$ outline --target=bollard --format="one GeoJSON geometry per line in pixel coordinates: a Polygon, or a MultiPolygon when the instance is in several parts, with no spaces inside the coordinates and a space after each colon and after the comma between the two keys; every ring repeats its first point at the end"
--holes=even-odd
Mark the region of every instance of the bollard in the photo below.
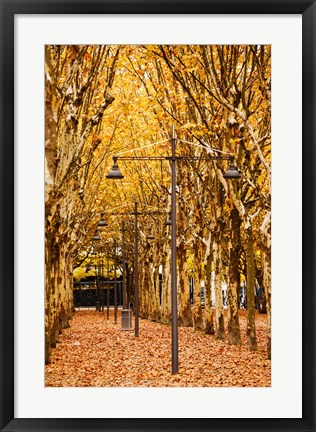
{"type": "Polygon", "coordinates": [[[122,309],[122,330],[133,330],[132,325],[132,311],[129,309],[122,309]]]}

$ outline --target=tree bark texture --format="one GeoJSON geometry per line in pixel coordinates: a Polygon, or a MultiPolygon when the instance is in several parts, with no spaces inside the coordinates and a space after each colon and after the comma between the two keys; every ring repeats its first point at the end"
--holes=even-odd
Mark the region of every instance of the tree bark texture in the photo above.
{"type": "Polygon", "coordinates": [[[229,283],[227,288],[228,304],[228,344],[237,345],[241,344],[241,340],[238,311],[240,283],[239,268],[240,250],[241,246],[240,233],[240,226],[241,222],[238,211],[235,207],[231,212],[230,254],[229,267],[229,283]]]}
{"type": "Polygon", "coordinates": [[[170,266],[171,260],[171,250],[169,242],[165,244],[163,249],[162,260],[163,273],[162,278],[162,303],[161,307],[162,313],[162,322],[166,324],[171,324],[171,264],[170,266]]]}
{"type": "Polygon", "coordinates": [[[47,236],[45,240],[46,245],[45,252],[45,304],[45,363],[49,363],[50,359],[50,349],[56,346],[62,329],[67,328],[73,312],[72,279],[72,270],[67,248],[67,243],[56,244],[54,238],[47,236]]]}
{"type": "Polygon", "coordinates": [[[214,324],[215,318],[215,310],[212,305],[212,267],[213,259],[211,239],[211,235],[210,234],[208,241],[205,254],[205,326],[204,330],[206,334],[215,335],[215,328],[214,324]]]}
{"type": "Polygon", "coordinates": [[[255,304],[254,299],[255,285],[255,270],[254,251],[252,229],[250,222],[246,230],[246,234],[247,238],[246,243],[246,252],[247,274],[247,326],[248,348],[251,350],[257,350],[257,343],[255,323],[255,304]]]}
{"type": "Polygon", "coordinates": [[[195,239],[193,248],[194,254],[194,260],[195,264],[194,273],[194,283],[193,298],[192,317],[193,325],[194,329],[199,330],[204,330],[204,325],[202,316],[201,295],[201,283],[202,279],[201,268],[200,262],[201,264],[203,262],[202,255],[202,245],[199,239],[195,239]]]}
{"type": "Polygon", "coordinates": [[[179,318],[178,320],[179,326],[187,327],[192,325],[191,307],[190,300],[190,295],[188,269],[186,248],[184,242],[180,242],[177,249],[178,275],[179,297],[179,318]]]}
{"type": "Polygon", "coordinates": [[[216,301],[215,299],[216,305],[216,338],[223,340],[225,337],[224,319],[223,308],[222,284],[222,273],[221,250],[216,240],[214,242],[213,251],[215,266],[215,295],[216,301]]]}

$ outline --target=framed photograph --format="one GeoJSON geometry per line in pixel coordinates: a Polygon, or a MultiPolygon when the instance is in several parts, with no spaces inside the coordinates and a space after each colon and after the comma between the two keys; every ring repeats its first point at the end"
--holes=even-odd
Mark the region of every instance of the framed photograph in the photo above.
{"type": "Polygon", "coordinates": [[[139,1],[0,1],[1,75],[1,250],[0,431],[189,430],[315,430],[314,226],[315,108],[315,1],[139,1]],[[151,330],[169,345],[160,354],[151,330]],[[205,198],[189,207],[187,196],[199,195],[201,188],[205,198]],[[122,181],[123,172],[134,177],[132,188],[122,181]],[[86,364],[79,354],[85,345],[90,361],[86,364]],[[105,235],[111,216],[121,216],[105,235]],[[166,261],[152,261],[162,249],[166,261]],[[181,176],[175,174],[179,163],[186,164],[181,176]],[[90,330],[83,324],[85,319],[94,320],[90,330]],[[243,188],[230,181],[242,178],[243,188]],[[81,327],[73,337],[71,332],[77,323],[81,327]],[[135,352],[147,354],[137,361],[135,352]],[[148,272],[137,264],[147,262],[148,272]],[[160,372],[160,363],[171,370],[160,372]],[[112,102],[121,96],[120,107],[112,102]]]}

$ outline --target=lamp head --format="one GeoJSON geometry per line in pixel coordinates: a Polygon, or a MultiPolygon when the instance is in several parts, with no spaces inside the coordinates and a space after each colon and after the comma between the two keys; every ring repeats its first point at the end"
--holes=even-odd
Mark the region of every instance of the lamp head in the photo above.
{"type": "Polygon", "coordinates": [[[166,226],[171,226],[172,225],[171,214],[172,213],[169,213],[167,221],[165,223],[166,226]]]}
{"type": "Polygon", "coordinates": [[[93,241],[100,241],[101,239],[100,234],[99,236],[98,230],[92,238],[93,241]]]}
{"type": "Polygon", "coordinates": [[[155,238],[153,234],[152,233],[152,229],[149,229],[148,235],[147,236],[147,240],[154,240],[155,238]]]}
{"type": "Polygon", "coordinates": [[[241,176],[234,162],[234,160],[232,157],[230,160],[229,168],[225,173],[223,176],[224,178],[231,179],[239,179],[241,176]]]}
{"type": "Polygon", "coordinates": [[[101,213],[101,218],[98,224],[98,227],[106,227],[108,225],[104,219],[103,216],[105,214],[101,213]]]}
{"type": "Polygon", "coordinates": [[[113,157],[113,166],[109,173],[106,177],[106,178],[113,179],[120,179],[124,178],[124,176],[121,172],[118,166],[117,161],[117,157],[113,157]]]}

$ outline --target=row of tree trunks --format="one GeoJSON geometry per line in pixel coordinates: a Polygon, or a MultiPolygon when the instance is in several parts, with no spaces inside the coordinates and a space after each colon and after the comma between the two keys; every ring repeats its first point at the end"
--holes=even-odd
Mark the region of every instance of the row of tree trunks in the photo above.
{"type": "MultiPolygon", "coordinates": [[[[204,255],[205,259],[205,317],[202,316],[201,293],[200,289],[202,276],[199,272],[194,279],[194,286],[199,288],[194,290],[193,305],[191,305],[188,278],[186,249],[184,243],[179,243],[177,248],[178,270],[179,326],[192,326],[198,330],[203,330],[209,334],[216,334],[217,338],[225,339],[223,298],[222,289],[223,273],[222,250],[220,246],[221,242],[221,231],[219,230],[209,237],[209,244],[204,255]],[[212,274],[213,264],[215,276],[214,284],[215,292],[215,309],[212,305],[212,291],[213,287],[212,274]]],[[[139,286],[140,316],[154,321],[161,321],[170,325],[171,319],[171,293],[170,266],[170,249],[165,248],[165,262],[163,267],[161,302],[160,306],[159,277],[159,265],[154,268],[153,261],[154,248],[148,244],[143,248],[142,263],[142,270],[139,274],[139,286]]],[[[240,220],[238,212],[232,211],[231,215],[233,227],[230,248],[230,277],[227,291],[228,301],[227,322],[228,334],[227,332],[228,343],[236,345],[241,343],[238,313],[239,309],[239,285],[238,268],[240,237],[240,220]]],[[[257,347],[255,321],[255,265],[252,230],[250,226],[247,232],[246,266],[247,270],[247,325],[248,347],[254,351],[257,347]]],[[[195,246],[195,262],[201,262],[203,250],[200,240],[196,239],[195,246]]],[[[263,256],[266,267],[265,274],[268,279],[268,259],[263,256]]]]}
{"type": "Polygon", "coordinates": [[[53,238],[46,237],[45,262],[46,266],[45,271],[46,292],[45,299],[45,363],[49,363],[50,359],[50,349],[56,346],[62,329],[67,328],[73,312],[72,273],[71,263],[68,255],[67,244],[65,243],[57,248],[53,238]]]}
{"type": "MultiPolygon", "coordinates": [[[[209,236],[208,240],[204,244],[197,235],[193,240],[194,263],[202,263],[204,253],[204,276],[202,272],[202,266],[196,266],[194,273],[194,284],[193,305],[191,305],[189,284],[187,248],[184,241],[179,241],[177,247],[178,289],[178,322],[180,326],[192,326],[197,330],[202,330],[209,334],[215,334],[220,340],[225,338],[224,314],[222,289],[223,275],[222,247],[223,241],[223,225],[221,221],[209,236]],[[202,279],[205,283],[205,315],[202,314],[201,293],[200,289],[202,279]],[[215,309],[212,304],[213,274],[215,275],[214,285],[215,301],[215,309]]],[[[161,248],[161,242],[154,243],[143,241],[141,259],[142,264],[139,279],[140,317],[169,324],[171,319],[170,247],[166,241],[161,248]],[[159,274],[160,266],[163,270],[161,300],[160,297],[160,287],[159,274]],[[162,264],[158,264],[161,250],[164,257],[162,264]]],[[[228,306],[227,317],[227,343],[237,345],[241,343],[238,310],[239,312],[239,291],[240,283],[239,270],[241,247],[241,236],[240,232],[241,220],[238,210],[234,207],[230,213],[229,250],[229,273],[227,293],[228,306]]],[[[247,332],[249,349],[257,349],[255,322],[255,263],[252,227],[251,222],[246,231],[247,244],[246,255],[247,283],[247,297],[248,301],[247,314],[247,332]]],[[[181,229],[183,218],[183,213],[179,212],[178,222],[181,229]]]]}
{"type": "MultiPolygon", "coordinates": [[[[120,47],[77,45],[45,45],[45,215],[46,219],[45,248],[46,293],[45,304],[45,358],[49,362],[50,350],[56,343],[63,328],[69,325],[69,320],[73,311],[72,298],[73,292],[72,259],[81,246],[80,241],[89,234],[88,228],[92,215],[87,209],[92,203],[88,200],[91,185],[87,183],[87,174],[94,154],[102,140],[97,134],[102,121],[104,111],[115,100],[110,91],[114,78],[114,73],[120,47]]],[[[96,198],[93,192],[91,199],[95,202],[96,198]]]]}

